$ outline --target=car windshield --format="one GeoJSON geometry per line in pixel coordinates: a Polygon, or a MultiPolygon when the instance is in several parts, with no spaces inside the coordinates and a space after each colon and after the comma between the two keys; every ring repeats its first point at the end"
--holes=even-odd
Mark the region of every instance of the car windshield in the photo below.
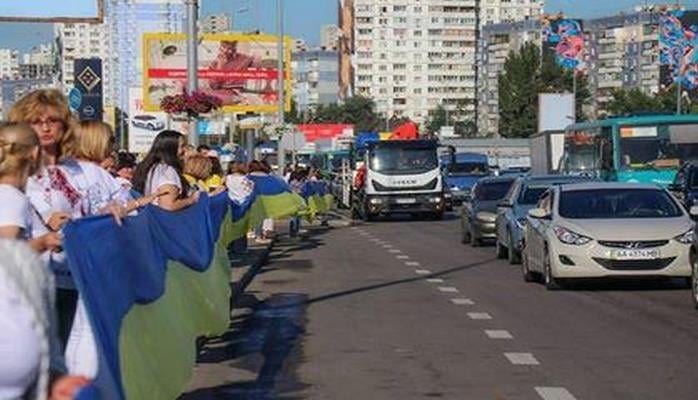
{"type": "Polygon", "coordinates": [[[537,204],[541,196],[545,191],[549,189],[550,185],[527,185],[521,192],[519,196],[518,203],[522,205],[533,205],[537,204]]]}
{"type": "Polygon", "coordinates": [[[475,191],[475,199],[482,201],[497,201],[503,199],[507,194],[510,188],[514,181],[498,181],[496,182],[486,182],[478,184],[475,191]]]}
{"type": "Polygon", "coordinates": [[[415,173],[424,172],[438,168],[438,158],[435,148],[376,148],[370,152],[370,167],[373,171],[385,173],[393,173],[397,172],[408,173],[415,173]]]}
{"type": "Polygon", "coordinates": [[[664,218],[679,217],[683,215],[680,208],[665,191],[658,189],[624,189],[617,189],[570,190],[561,192],[559,203],[559,213],[561,217],[573,219],[615,219],[638,218],[664,218]]]}
{"type": "Polygon", "coordinates": [[[473,175],[487,175],[489,167],[486,163],[474,162],[464,162],[460,163],[449,164],[447,167],[447,171],[448,175],[454,176],[473,175]]]}

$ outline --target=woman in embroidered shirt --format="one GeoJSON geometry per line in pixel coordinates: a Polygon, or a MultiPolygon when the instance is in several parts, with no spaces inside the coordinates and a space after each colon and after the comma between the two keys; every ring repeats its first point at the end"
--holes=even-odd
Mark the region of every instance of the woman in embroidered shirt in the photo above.
{"type": "Polygon", "coordinates": [[[189,184],[182,174],[182,160],[186,145],[184,135],[176,131],[168,130],[161,132],[157,135],[149,152],[138,166],[134,174],[133,183],[133,188],[146,196],[155,193],[160,193],[154,204],[168,211],[176,211],[190,206],[196,203],[199,197],[199,190],[189,196],[189,184]]]}
{"type": "MultiPolygon", "coordinates": [[[[30,177],[27,183],[26,191],[36,218],[32,228],[34,236],[39,236],[56,229],[50,217],[56,213],[67,213],[70,218],[79,218],[85,215],[84,204],[80,192],[70,183],[70,178],[58,165],[64,155],[70,153],[74,142],[72,132],[74,121],[66,98],[60,91],[53,89],[42,89],[31,92],[15,103],[9,114],[9,121],[27,123],[38,134],[41,150],[41,163],[36,173],[30,177]]],[[[56,278],[57,294],[56,300],[59,322],[59,336],[64,346],[68,337],[77,302],[77,293],[67,265],[67,259],[64,252],[45,252],[42,257],[54,273],[56,278]]]]}

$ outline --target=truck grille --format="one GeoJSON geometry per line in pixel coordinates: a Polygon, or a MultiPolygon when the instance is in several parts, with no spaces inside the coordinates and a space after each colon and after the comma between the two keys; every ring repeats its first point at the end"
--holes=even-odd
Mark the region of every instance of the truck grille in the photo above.
{"type": "Polygon", "coordinates": [[[419,186],[415,186],[407,187],[409,186],[393,187],[388,187],[381,184],[374,180],[371,181],[375,189],[380,192],[386,192],[409,191],[415,191],[434,190],[437,186],[438,182],[438,178],[434,178],[434,179],[425,185],[419,186]]]}
{"type": "Polygon", "coordinates": [[[671,258],[666,258],[651,260],[616,260],[597,258],[593,258],[593,260],[608,270],[621,271],[645,271],[660,270],[669,266],[677,257],[669,257],[671,258]]]}

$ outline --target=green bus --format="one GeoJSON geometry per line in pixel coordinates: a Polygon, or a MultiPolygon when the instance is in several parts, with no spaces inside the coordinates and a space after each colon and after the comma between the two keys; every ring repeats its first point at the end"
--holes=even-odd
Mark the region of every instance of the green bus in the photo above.
{"type": "Polygon", "coordinates": [[[653,115],[616,118],[573,124],[566,128],[564,144],[565,148],[559,171],[564,174],[592,176],[608,181],[651,183],[667,186],[672,183],[677,172],[682,163],[689,160],[698,159],[698,115],[653,115]]]}

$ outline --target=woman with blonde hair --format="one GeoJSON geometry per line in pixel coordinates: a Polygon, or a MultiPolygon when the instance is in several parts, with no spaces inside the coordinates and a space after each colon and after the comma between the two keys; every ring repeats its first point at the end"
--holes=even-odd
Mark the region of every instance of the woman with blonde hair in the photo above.
{"type": "MultiPolygon", "coordinates": [[[[111,126],[101,121],[83,121],[76,124],[74,128],[75,145],[67,156],[71,157],[63,162],[61,167],[68,171],[72,181],[85,201],[85,211],[87,215],[98,215],[110,212],[119,220],[127,214],[155,200],[159,194],[156,193],[133,200],[129,190],[124,187],[101,165],[111,154],[114,143],[114,136],[111,126]]],[[[84,304],[80,299],[66,348],[66,363],[70,373],[94,378],[98,371],[98,357],[94,337],[84,304]]]]}
{"type": "MultiPolygon", "coordinates": [[[[73,218],[79,218],[85,215],[82,196],[70,181],[70,176],[59,167],[59,163],[66,155],[71,153],[74,145],[72,130],[74,119],[70,111],[66,97],[60,91],[53,89],[41,89],[29,93],[14,104],[9,113],[9,122],[26,123],[37,133],[41,150],[41,161],[36,173],[29,177],[26,188],[26,193],[39,222],[33,225],[33,235],[37,237],[55,230],[55,221],[50,220],[52,215],[61,215],[73,218]]],[[[57,293],[56,302],[59,320],[59,335],[63,344],[66,343],[77,303],[77,293],[67,265],[67,259],[64,252],[45,252],[42,257],[54,273],[56,279],[57,293]]]]}
{"type": "Polygon", "coordinates": [[[197,154],[189,157],[184,161],[183,175],[190,185],[197,188],[202,191],[208,192],[210,188],[207,184],[207,181],[211,175],[212,168],[213,166],[211,161],[208,157],[197,154]]]}

